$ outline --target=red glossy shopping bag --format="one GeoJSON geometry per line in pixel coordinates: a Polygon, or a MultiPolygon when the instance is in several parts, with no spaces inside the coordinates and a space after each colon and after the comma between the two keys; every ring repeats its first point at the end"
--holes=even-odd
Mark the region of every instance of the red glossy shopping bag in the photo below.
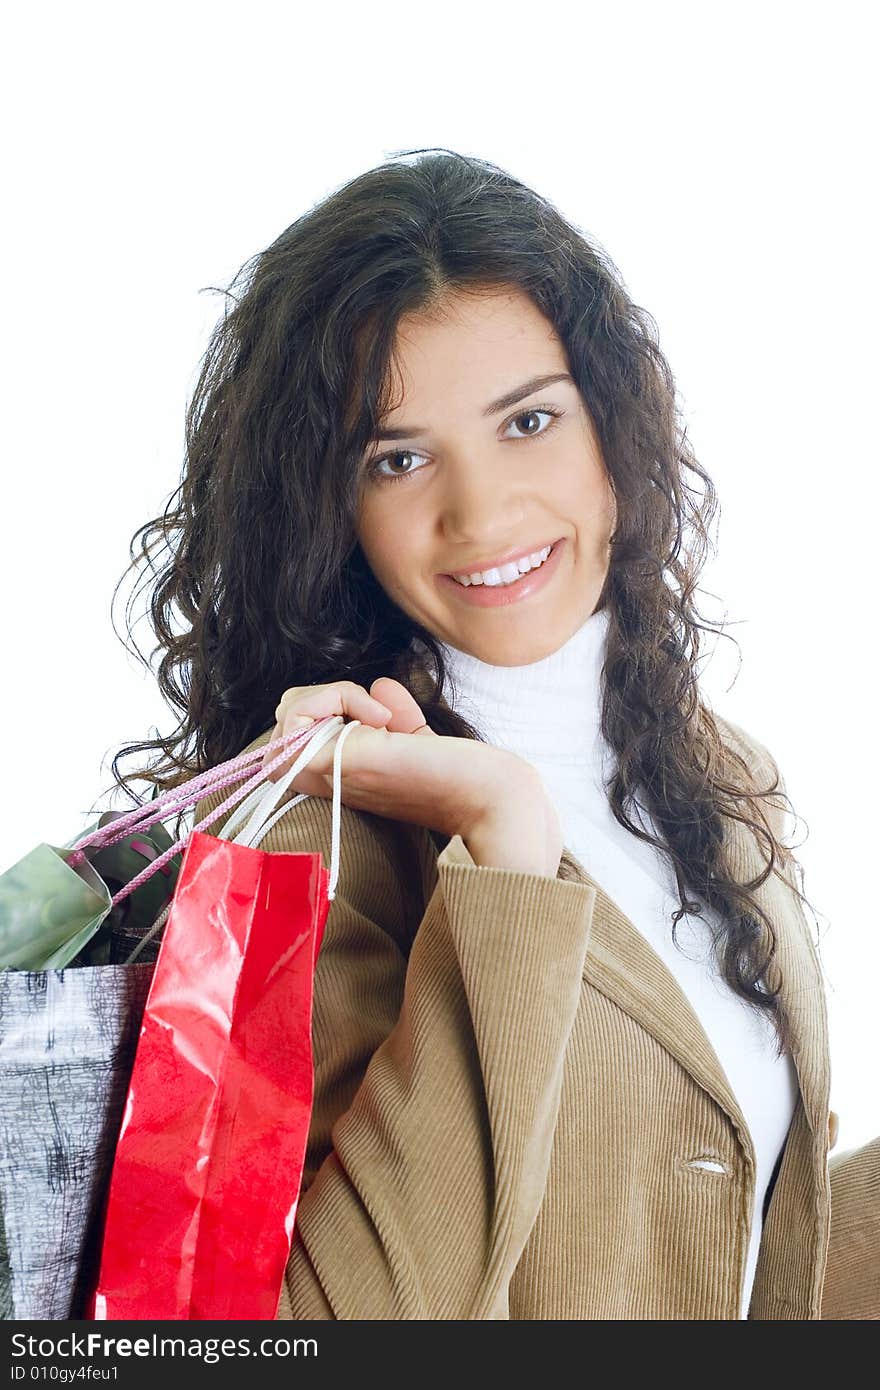
{"type": "Polygon", "coordinates": [[[99,1319],[274,1319],[292,1239],[313,1100],[311,1029],[313,974],[335,881],[339,786],[334,778],[334,865],[326,870],[320,853],[275,853],[193,830],[187,843],[145,1009],[109,1187],[99,1275],[86,1317],[99,1319]]]}

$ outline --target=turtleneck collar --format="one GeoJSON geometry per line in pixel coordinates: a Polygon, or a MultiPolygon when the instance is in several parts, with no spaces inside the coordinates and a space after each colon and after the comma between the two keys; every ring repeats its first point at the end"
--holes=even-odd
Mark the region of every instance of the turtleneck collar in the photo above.
{"type": "Polygon", "coordinates": [[[606,606],[592,614],[560,648],[539,661],[519,666],[496,666],[485,662],[445,642],[440,643],[447,665],[447,678],[442,692],[446,702],[476,728],[482,737],[546,768],[556,763],[571,768],[595,764],[601,716],[602,676],[610,611],[606,606]]]}

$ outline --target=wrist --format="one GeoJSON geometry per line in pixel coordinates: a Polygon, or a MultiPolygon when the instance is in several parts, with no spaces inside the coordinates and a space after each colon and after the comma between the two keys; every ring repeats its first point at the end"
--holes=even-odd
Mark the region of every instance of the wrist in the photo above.
{"type": "Polygon", "coordinates": [[[532,767],[515,758],[516,765],[494,788],[494,794],[460,834],[476,865],[507,869],[556,878],[562,851],[562,837],[557,814],[548,798],[541,778],[532,767]]]}

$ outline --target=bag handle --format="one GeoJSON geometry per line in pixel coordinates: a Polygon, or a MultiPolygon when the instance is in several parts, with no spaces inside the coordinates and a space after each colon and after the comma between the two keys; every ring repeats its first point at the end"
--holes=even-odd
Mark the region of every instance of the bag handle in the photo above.
{"type": "MultiPolygon", "coordinates": [[[[103,848],[127,837],[133,828],[142,829],[167,815],[170,809],[184,809],[193,802],[216,790],[250,775],[249,780],[233,792],[220,806],[197,823],[120,890],[111,900],[111,905],[116,905],[156,872],[183,848],[191,831],[218,817],[232,807],[254,787],[263,784],[269,771],[278,766],[289,756],[289,744],[314,734],[313,728],[296,730],[265,746],[281,748],[285,744],[284,750],[254,773],[253,766],[264,754],[266,748],[257,748],[192,779],[172,791],[99,828],[76,841],[66,859],[70,867],[75,867],[85,858],[84,847],[89,846],[103,848]],[[170,798],[175,793],[178,799],[172,804],[170,798]]],[[[341,716],[327,716],[319,722],[322,728],[331,719],[341,716]]]]}
{"type": "Polygon", "coordinates": [[[344,740],[362,722],[354,718],[346,724],[341,715],[330,716],[331,722],[312,734],[309,744],[302,750],[290,768],[278,782],[259,786],[234,812],[220,833],[220,838],[232,838],[233,828],[250,809],[249,802],[255,801],[255,808],[247,825],[234,838],[234,842],[257,847],[272,826],[294,805],[310,794],[300,793],[276,810],[277,805],[297,775],[332,737],[338,735],[334,749],[333,765],[331,856],[328,899],[334,899],[339,867],[339,851],[341,820],[341,757],[344,740]]]}
{"type": "MultiPolygon", "coordinates": [[[[320,749],[345,726],[342,715],[330,716],[330,722],[318,730],[313,727],[308,730],[309,740],[286,773],[276,782],[264,782],[256,786],[250,794],[240,803],[219,833],[222,838],[234,838],[235,842],[247,845],[256,845],[274,821],[269,822],[269,817],[299,772],[309,764],[320,749]],[[238,831],[238,826],[250,814],[250,819],[242,831],[238,831]]],[[[285,806],[292,804],[309,794],[301,793],[285,806]]]]}
{"type": "MultiPolygon", "coordinates": [[[[85,847],[104,848],[125,838],[133,831],[143,829],[175,812],[186,809],[210,793],[246,777],[269,750],[279,750],[277,764],[283,760],[280,755],[282,746],[288,754],[291,746],[315,730],[299,729],[205,771],[157,797],[154,787],[151,800],[118,817],[105,826],[100,826],[77,840],[69,861],[74,868],[84,857],[82,851],[85,847]]],[[[260,781],[271,766],[277,765],[274,760],[260,771],[260,781]]],[[[323,725],[332,715],[315,722],[323,725]]]]}
{"type": "MultiPolygon", "coordinates": [[[[341,750],[346,737],[361,721],[355,719],[346,724],[341,715],[328,716],[329,722],[321,721],[321,727],[305,729],[309,742],[286,774],[277,783],[259,784],[236,809],[218,833],[217,838],[230,839],[235,825],[254,806],[250,821],[232,842],[257,847],[273,825],[294,805],[310,794],[300,793],[278,809],[274,809],[296,776],[312,759],[329,738],[338,732],[333,761],[331,860],[327,897],[333,899],[338,878],[341,819],[341,750]]],[[[143,948],[161,929],[170,913],[174,898],[164,906],[149,931],[136,945],[124,963],[131,964],[143,948]]],[[[159,860],[148,868],[154,870],[159,860]]],[[[216,819],[216,812],[211,814],[210,819],[216,819]]],[[[147,870],[139,878],[148,876],[147,870]]]]}

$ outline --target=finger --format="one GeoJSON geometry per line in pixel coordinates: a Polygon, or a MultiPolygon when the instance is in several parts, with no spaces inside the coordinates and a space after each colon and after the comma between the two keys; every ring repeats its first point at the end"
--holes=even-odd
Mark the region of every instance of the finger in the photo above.
{"type": "MultiPolygon", "coordinates": [[[[371,696],[363,687],[350,680],[311,687],[297,687],[285,692],[276,711],[277,720],[272,738],[280,738],[325,717],[339,714],[371,727],[382,728],[387,726],[392,716],[391,709],[371,696]]],[[[268,780],[275,782],[287,773],[302,749],[298,749],[268,774],[268,780]]],[[[280,753],[277,748],[268,753],[263,753],[262,768],[280,753]]],[[[314,770],[307,780],[313,781],[314,770]]]]}
{"type": "Polygon", "coordinates": [[[282,725],[288,713],[307,714],[317,719],[340,714],[375,727],[385,727],[391,716],[391,711],[385,703],[373,697],[362,686],[347,680],[311,687],[298,687],[285,692],[275,713],[276,721],[282,725]]]}
{"type": "Polygon", "coordinates": [[[401,682],[389,677],[380,677],[371,684],[370,693],[377,698],[392,711],[392,717],[385,726],[389,732],[412,733],[434,732],[427,725],[423,711],[408,689],[401,682]]]}

